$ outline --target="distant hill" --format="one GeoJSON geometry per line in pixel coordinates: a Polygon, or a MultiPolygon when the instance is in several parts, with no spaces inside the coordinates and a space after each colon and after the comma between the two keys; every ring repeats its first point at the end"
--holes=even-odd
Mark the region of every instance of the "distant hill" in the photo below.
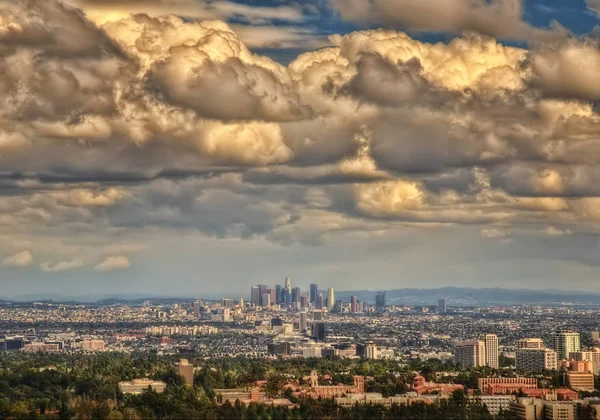
{"type": "MultiPolygon", "coordinates": [[[[436,305],[439,298],[447,298],[447,305],[456,306],[501,305],[521,305],[525,304],[542,305],[600,305],[600,294],[578,291],[550,290],[530,290],[495,288],[476,288],[444,287],[446,288],[423,289],[407,288],[390,290],[386,291],[386,299],[388,304],[436,305]]],[[[374,303],[377,291],[359,290],[361,291],[336,291],[336,299],[348,301],[352,295],[356,295],[359,300],[374,303]]]]}
{"type": "MultiPolygon", "coordinates": [[[[478,306],[501,305],[535,305],[560,306],[565,305],[588,306],[600,306],[600,294],[580,291],[570,291],[549,289],[545,290],[510,289],[500,288],[479,288],[446,287],[427,289],[407,288],[390,290],[386,290],[386,299],[388,304],[403,305],[401,304],[427,306],[436,305],[439,298],[446,298],[448,306],[478,306]]],[[[221,295],[215,293],[193,296],[168,296],[137,293],[131,294],[97,295],[78,296],[58,295],[37,295],[33,294],[20,296],[10,299],[0,300],[0,303],[46,301],[68,303],[94,303],[99,304],[130,303],[140,303],[146,300],[165,303],[202,298],[210,300],[220,300],[221,295]]],[[[375,296],[378,290],[335,291],[335,298],[348,302],[351,296],[356,295],[360,301],[375,303],[375,296]]],[[[228,296],[232,294],[228,293],[221,296],[228,296]]],[[[326,297],[326,289],[323,293],[326,297]]]]}

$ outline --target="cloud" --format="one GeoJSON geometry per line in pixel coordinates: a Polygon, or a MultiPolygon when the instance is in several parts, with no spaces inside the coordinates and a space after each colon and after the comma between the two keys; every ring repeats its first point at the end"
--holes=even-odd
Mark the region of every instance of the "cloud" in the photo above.
{"type": "Polygon", "coordinates": [[[84,265],[84,260],[78,258],[68,261],[60,261],[55,263],[45,262],[41,263],[40,266],[41,270],[45,272],[49,272],[64,271],[73,269],[78,268],[84,265]]]}
{"type": "Polygon", "coordinates": [[[94,267],[94,271],[109,271],[126,269],[130,267],[130,263],[128,258],[124,256],[108,256],[104,261],[94,267]]]}
{"type": "Polygon", "coordinates": [[[11,256],[7,257],[3,260],[3,265],[17,268],[28,267],[32,265],[33,259],[32,253],[28,250],[25,250],[11,256]]]}
{"type": "Polygon", "coordinates": [[[567,228],[563,229],[558,227],[552,226],[546,226],[542,231],[545,235],[552,236],[557,236],[572,235],[573,231],[572,230],[567,228]]]}
{"type": "Polygon", "coordinates": [[[589,100],[591,101],[600,99],[600,75],[597,70],[600,65],[600,49],[597,42],[588,41],[570,40],[554,46],[550,45],[534,50],[530,54],[531,69],[533,78],[532,83],[543,91],[545,95],[552,97],[589,100]]]}
{"type": "Polygon", "coordinates": [[[491,229],[482,229],[480,232],[481,236],[485,238],[503,238],[507,236],[507,233],[503,231],[493,228],[489,228],[491,229]]]}
{"type": "Polygon", "coordinates": [[[409,234],[420,239],[449,228],[484,247],[534,237],[518,233],[555,229],[600,233],[600,118],[595,100],[597,45],[591,40],[561,40],[531,44],[529,49],[508,46],[489,35],[540,40],[549,34],[523,24],[520,2],[452,2],[438,6],[443,12],[453,7],[453,16],[416,16],[433,2],[406,2],[406,13],[400,17],[391,2],[374,1],[366,16],[377,20],[390,7],[388,29],[364,30],[330,37],[327,49],[320,42],[285,66],[249,49],[272,41],[278,46],[309,42],[311,30],[291,23],[266,27],[273,18],[297,23],[305,16],[296,5],[275,10],[269,7],[231,25],[218,19],[243,13],[248,6],[181,0],[182,16],[172,16],[163,2],[144,0],[126,2],[82,2],[84,13],[51,1],[36,3],[31,14],[17,1],[2,11],[0,81],[0,236],[31,239],[0,249],[6,256],[21,248],[42,256],[41,270],[56,271],[92,261],[102,261],[94,269],[127,268],[134,252],[139,260],[171,251],[157,237],[195,235],[219,245],[259,243],[272,250],[276,245],[325,247],[343,238],[370,238],[409,234]],[[462,33],[448,42],[426,43],[389,27],[429,28],[462,33]],[[506,27],[488,23],[494,13],[509,20],[506,27]],[[258,34],[250,46],[243,40],[258,34]],[[483,34],[460,32],[479,29],[483,34]]]}
{"type": "Polygon", "coordinates": [[[416,31],[460,33],[464,31],[473,31],[498,38],[505,39],[546,40],[562,36],[563,30],[558,28],[546,30],[536,28],[523,21],[523,0],[449,0],[442,2],[435,0],[375,0],[371,1],[353,0],[333,0],[332,4],[341,14],[343,18],[361,23],[381,24],[399,29],[416,31]]]}
{"type": "Polygon", "coordinates": [[[600,13],[600,0],[586,0],[586,3],[588,8],[596,13],[600,13]]]}

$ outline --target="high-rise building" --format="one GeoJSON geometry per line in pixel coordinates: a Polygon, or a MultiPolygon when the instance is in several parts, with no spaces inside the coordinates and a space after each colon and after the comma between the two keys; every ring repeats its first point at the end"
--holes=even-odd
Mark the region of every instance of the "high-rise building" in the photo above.
{"type": "Polygon", "coordinates": [[[200,303],[199,301],[195,301],[193,305],[193,311],[195,319],[200,317],[200,303]]]}
{"type": "Polygon", "coordinates": [[[274,288],[268,288],[266,292],[269,296],[269,301],[270,305],[271,305],[275,304],[276,300],[276,289],[274,288]]]}
{"type": "Polygon", "coordinates": [[[543,341],[539,338],[522,338],[524,339],[519,339],[517,342],[517,349],[541,349],[545,348],[543,341]]]}
{"type": "Polygon", "coordinates": [[[321,310],[319,309],[323,309],[324,305],[324,298],[322,293],[317,294],[317,298],[315,304],[315,308],[321,310]]]}
{"type": "Polygon", "coordinates": [[[444,298],[442,298],[438,300],[438,313],[443,314],[447,312],[446,303],[446,299],[444,298]]]}
{"type": "Polygon", "coordinates": [[[376,305],[375,303],[376,311],[379,312],[383,312],[385,311],[386,303],[386,292],[384,291],[382,292],[377,292],[375,299],[376,305]]]}
{"type": "Polygon", "coordinates": [[[555,351],[557,355],[558,360],[566,360],[571,352],[576,352],[580,351],[580,334],[577,332],[566,330],[558,330],[552,334],[551,343],[552,341],[552,347],[555,351]]]}
{"type": "Polygon", "coordinates": [[[266,294],[262,295],[261,306],[263,307],[267,307],[271,306],[271,304],[270,300],[271,296],[270,293],[264,293],[266,294]]]}
{"type": "Polygon", "coordinates": [[[283,303],[282,302],[282,289],[281,285],[276,285],[276,300],[275,300],[277,304],[283,303]]]}
{"type": "Polygon", "coordinates": [[[260,306],[260,291],[259,286],[256,286],[256,285],[251,287],[250,301],[252,305],[259,306],[260,306]]]}
{"type": "Polygon", "coordinates": [[[301,296],[300,299],[300,305],[302,309],[308,308],[308,305],[309,301],[308,296],[301,296]]]}
{"type": "Polygon", "coordinates": [[[342,312],[343,301],[341,300],[337,300],[335,303],[334,310],[337,312],[342,312]]]}
{"type": "Polygon", "coordinates": [[[284,289],[284,304],[287,306],[291,305],[292,301],[292,293],[286,289],[284,289]]]}
{"type": "Polygon", "coordinates": [[[463,341],[455,343],[455,357],[456,363],[465,368],[481,366],[485,366],[485,342],[477,340],[472,340],[468,341],[463,341]]]}
{"type": "Polygon", "coordinates": [[[354,296],[351,296],[351,312],[353,313],[357,313],[359,312],[358,305],[358,299],[356,295],[352,295],[354,296]]]}
{"type": "Polygon", "coordinates": [[[490,367],[496,369],[500,368],[499,367],[498,337],[494,334],[483,334],[479,336],[479,340],[485,342],[485,364],[490,367]]]}
{"type": "Polygon", "coordinates": [[[299,329],[300,331],[304,331],[307,330],[308,326],[308,316],[307,312],[303,311],[304,312],[299,312],[299,329]]]}
{"type": "Polygon", "coordinates": [[[330,312],[331,311],[334,309],[335,301],[335,295],[334,288],[329,288],[328,291],[327,304],[327,308],[330,312]]]}
{"type": "Polygon", "coordinates": [[[516,352],[516,369],[523,370],[529,372],[540,372],[544,370],[552,370],[558,368],[556,353],[554,350],[543,348],[530,348],[525,347],[521,348],[518,348],[516,352]]]}
{"type": "Polygon", "coordinates": [[[378,350],[375,344],[371,341],[370,341],[366,343],[365,350],[365,358],[368,359],[377,359],[378,355],[378,350]]]}
{"type": "Polygon", "coordinates": [[[268,286],[266,285],[258,285],[259,291],[259,306],[267,306],[265,305],[264,305],[262,300],[264,295],[267,294],[268,286]]]}
{"type": "Polygon", "coordinates": [[[320,310],[313,310],[312,315],[313,313],[313,321],[322,321],[323,319],[323,312],[320,310]]]}
{"type": "Polygon", "coordinates": [[[234,300],[230,298],[222,298],[221,303],[222,307],[226,308],[230,308],[234,306],[234,300]]]}
{"type": "Polygon", "coordinates": [[[229,308],[225,308],[223,311],[223,321],[225,322],[229,322],[232,320],[231,317],[231,311],[229,308]]]}
{"type": "Polygon", "coordinates": [[[284,285],[285,290],[290,293],[291,293],[292,289],[291,284],[291,279],[290,277],[286,277],[284,285]]]}
{"type": "Polygon", "coordinates": [[[301,292],[300,287],[296,287],[292,289],[292,303],[296,303],[301,301],[300,300],[301,292]]]}
{"type": "Polygon", "coordinates": [[[318,342],[322,342],[325,341],[326,334],[325,329],[325,324],[321,321],[315,321],[317,322],[313,322],[312,329],[312,336],[314,340],[318,342]]]}
{"type": "Polygon", "coordinates": [[[314,305],[314,304],[316,301],[317,296],[318,292],[318,287],[317,283],[311,283],[310,285],[310,289],[309,302],[314,305]]]}

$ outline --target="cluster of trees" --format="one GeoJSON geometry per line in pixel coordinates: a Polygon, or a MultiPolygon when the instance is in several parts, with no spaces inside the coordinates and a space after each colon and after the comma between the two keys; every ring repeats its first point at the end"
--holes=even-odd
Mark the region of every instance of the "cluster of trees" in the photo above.
{"type": "Polygon", "coordinates": [[[214,389],[246,387],[258,380],[270,379],[266,391],[269,396],[291,397],[290,392],[283,392],[283,386],[291,377],[300,378],[308,376],[313,369],[332,376],[331,383],[352,383],[352,376],[358,374],[372,377],[365,384],[367,391],[381,393],[387,396],[405,392],[411,366],[402,366],[393,361],[356,361],[339,359],[275,360],[235,358],[192,360],[200,368],[195,374],[193,387],[186,386],[183,379],[172,370],[177,356],[158,356],[145,353],[126,355],[117,353],[86,355],[5,353],[0,360],[0,418],[21,419],[187,419],[305,419],[309,418],[342,419],[398,418],[415,419],[492,419],[485,407],[468,405],[462,392],[439,404],[384,407],[371,405],[357,405],[351,408],[338,407],[330,400],[291,400],[297,405],[291,408],[254,404],[247,406],[238,403],[216,404],[214,389]],[[117,382],[141,377],[160,379],[168,384],[164,393],[158,393],[148,390],[140,395],[125,395],[120,392],[117,382]]]}

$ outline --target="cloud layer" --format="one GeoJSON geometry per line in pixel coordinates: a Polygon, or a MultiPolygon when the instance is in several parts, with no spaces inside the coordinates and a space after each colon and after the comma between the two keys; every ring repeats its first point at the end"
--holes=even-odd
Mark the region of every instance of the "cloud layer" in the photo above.
{"type": "MultiPolygon", "coordinates": [[[[445,21],[422,12],[434,3],[407,1],[402,14],[389,1],[359,2],[369,8],[363,15],[416,30],[473,31],[446,43],[428,44],[394,29],[366,30],[330,37],[330,46],[303,54],[286,66],[252,52],[223,18],[220,4],[211,20],[186,19],[151,11],[162,10],[160,2],[130,2],[133,9],[101,2],[86,1],[75,3],[86,12],[52,1],[3,2],[0,15],[0,233],[23,241],[8,242],[4,247],[4,266],[33,268],[33,255],[40,256],[39,270],[48,273],[80,269],[103,271],[130,268],[129,256],[145,249],[144,240],[117,249],[129,235],[155,235],[157,231],[188,232],[223,240],[266,240],[281,246],[323,246],[333,238],[349,235],[371,238],[408,229],[416,235],[444,229],[475,229],[477,239],[507,243],[520,235],[557,239],[597,233],[600,222],[600,118],[597,113],[600,49],[592,40],[560,38],[524,24],[520,1],[475,2],[458,0],[444,5],[454,11],[445,21]],[[546,40],[528,50],[504,45],[489,36],[546,40]],[[509,25],[496,25],[498,12],[508,19],[509,25]]],[[[289,21],[301,19],[295,7],[277,9],[289,21]]],[[[255,10],[254,20],[274,10],[255,10]]],[[[340,1],[341,14],[354,13],[340,1]]]]}

